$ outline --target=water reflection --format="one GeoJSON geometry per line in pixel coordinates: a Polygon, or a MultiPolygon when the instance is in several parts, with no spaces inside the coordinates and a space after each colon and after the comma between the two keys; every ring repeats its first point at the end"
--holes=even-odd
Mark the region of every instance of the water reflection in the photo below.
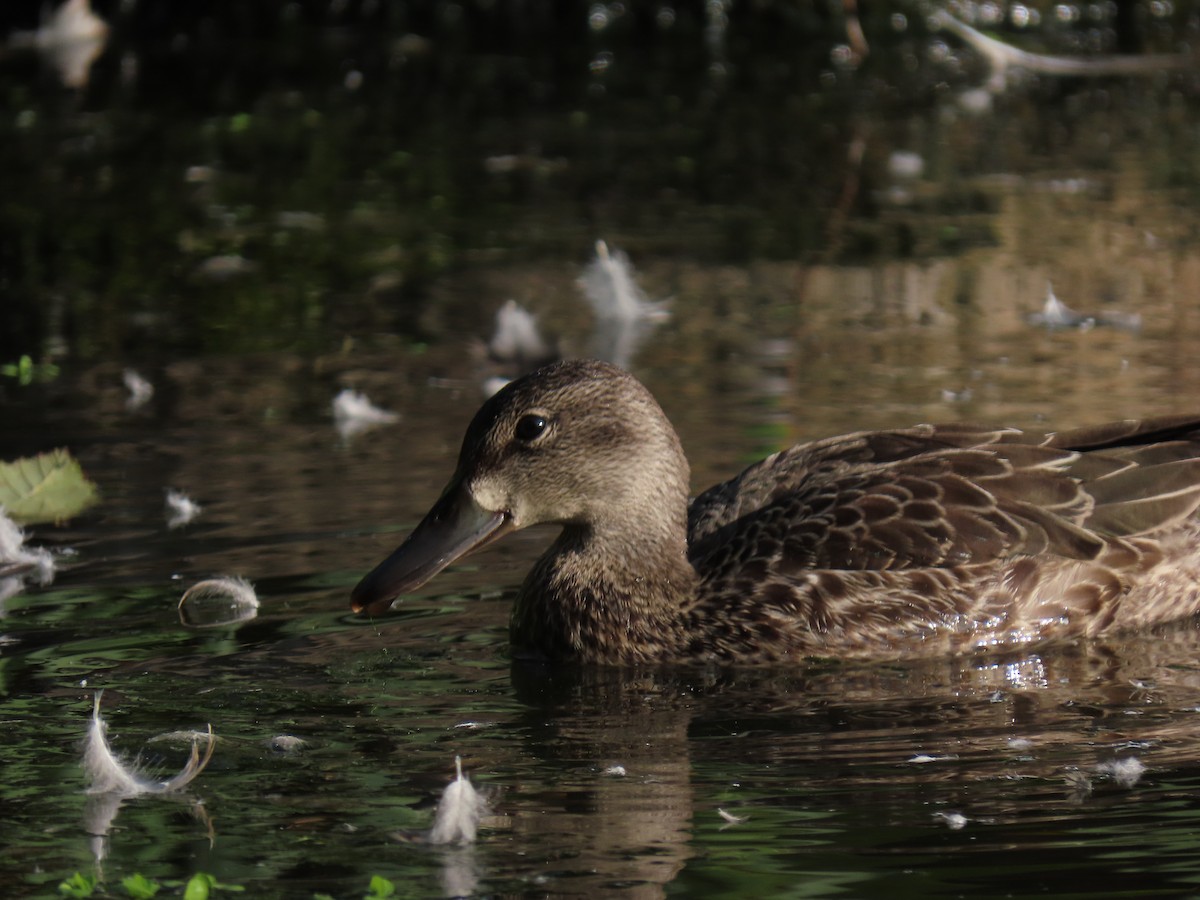
{"type": "MultiPolygon", "coordinates": [[[[1154,782],[1195,759],[1200,723],[1189,698],[1196,687],[1196,631],[1189,626],[1168,636],[1171,652],[1146,654],[1163,636],[1095,647],[1053,648],[1020,659],[862,669],[840,667],[791,673],[554,673],[513,669],[513,690],[528,710],[514,722],[499,725],[528,735],[522,747],[552,779],[536,795],[507,794],[505,811],[523,846],[554,846],[554,857],[533,856],[526,864],[548,866],[560,890],[611,891],[621,884],[625,896],[656,896],[685,869],[694,853],[697,833],[721,827],[715,809],[732,798],[758,840],[772,840],[753,823],[774,811],[836,802],[844,815],[868,814],[881,827],[920,829],[933,813],[963,816],[967,827],[1005,833],[1034,812],[1041,818],[1070,818],[1082,806],[1112,804],[1121,793],[1139,789],[1148,803],[1160,790],[1154,782]],[[1172,697],[1142,693],[1145,674],[1170,670],[1183,662],[1189,675],[1173,679],[1172,697]],[[1149,768],[1150,787],[1111,777],[1115,763],[1128,768],[1131,759],[1149,768]],[[624,777],[604,777],[604,768],[615,759],[627,771],[624,777]],[[1079,772],[1095,794],[1080,792],[1079,772]]],[[[504,770],[516,762],[491,758],[488,763],[504,770]]],[[[799,865],[820,869],[819,856],[799,865]]]]}
{"type": "MultiPolygon", "coordinates": [[[[425,891],[541,891],[651,897],[743,870],[747,852],[764,871],[740,887],[759,890],[768,873],[869,884],[895,877],[891,854],[874,857],[851,849],[870,835],[891,846],[919,847],[962,815],[964,840],[938,870],[949,879],[1003,845],[1031,854],[1050,850],[1079,830],[1114,828],[1134,810],[1169,809],[1176,797],[1197,787],[1200,634],[1192,622],[1114,641],[1039,647],[1024,653],[871,665],[816,664],[785,670],[554,670],[507,664],[504,649],[509,597],[475,598],[463,593],[478,573],[449,573],[446,594],[406,600],[396,621],[353,627],[327,617],[357,573],[349,571],[339,587],[310,587],[301,577],[259,583],[266,617],[219,634],[170,630],[147,602],[121,604],[88,591],[53,633],[47,660],[36,663],[32,626],[50,627],[64,600],[32,597],[16,612],[23,656],[42,682],[60,673],[128,686],[147,727],[178,725],[179,712],[216,722],[226,740],[197,788],[215,821],[215,841],[199,859],[229,878],[284,878],[300,834],[313,865],[337,863],[324,887],[345,893],[361,886],[363,873],[402,871],[425,891]],[[459,852],[397,847],[389,836],[397,829],[427,830],[454,752],[492,793],[496,816],[484,821],[477,848],[459,852]],[[282,756],[262,743],[285,729],[310,744],[304,754],[282,756]],[[1147,768],[1140,782],[1123,786],[1106,767],[1133,758],[1147,768]],[[129,637],[129,654],[97,665],[114,644],[109,632],[129,637]],[[726,832],[718,808],[749,818],[726,832]]],[[[1123,860],[1160,886],[1176,877],[1156,867],[1175,831],[1149,832],[1123,860]]],[[[1105,840],[1073,843],[1076,864],[1086,860],[1098,885],[1112,870],[1105,840]]],[[[288,545],[321,574],[342,549],[319,540],[288,545]]],[[[120,809],[122,833],[141,834],[162,812],[140,803],[120,809]]],[[[126,873],[137,842],[118,837],[108,847],[107,871],[126,873]]],[[[179,818],[154,825],[180,841],[198,838],[196,824],[179,818]]],[[[208,569],[227,549],[201,539],[195,565],[208,569]]],[[[485,562],[515,586],[527,560],[485,562]]],[[[36,728],[18,723],[12,747],[36,738],[36,728]]],[[[508,554],[530,557],[537,541],[508,554]]]]}

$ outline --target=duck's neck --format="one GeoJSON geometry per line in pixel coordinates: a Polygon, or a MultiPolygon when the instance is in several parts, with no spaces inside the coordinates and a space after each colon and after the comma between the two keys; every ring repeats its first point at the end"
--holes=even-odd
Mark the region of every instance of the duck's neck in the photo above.
{"type": "Polygon", "coordinates": [[[530,573],[520,591],[512,616],[511,631],[514,652],[550,659],[609,664],[630,664],[667,660],[679,655],[684,609],[695,593],[697,574],[687,559],[686,525],[682,523],[668,532],[644,532],[627,527],[600,528],[593,525],[568,525],[530,573]]]}

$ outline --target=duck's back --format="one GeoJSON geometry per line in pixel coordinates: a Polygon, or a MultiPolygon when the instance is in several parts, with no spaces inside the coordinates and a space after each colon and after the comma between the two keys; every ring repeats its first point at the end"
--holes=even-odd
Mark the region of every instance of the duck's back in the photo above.
{"type": "Polygon", "coordinates": [[[1176,418],[1116,423],[1052,434],[951,425],[849,435],[782,451],[695,498],[689,510],[689,556],[703,580],[693,615],[717,630],[709,639],[743,656],[748,645],[771,657],[797,652],[877,652],[882,645],[962,643],[1013,642],[1055,632],[1096,633],[1109,627],[1167,620],[1196,610],[1200,562],[1195,558],[1196,510],[1200,503],[1200,418],[1176,418]]]}

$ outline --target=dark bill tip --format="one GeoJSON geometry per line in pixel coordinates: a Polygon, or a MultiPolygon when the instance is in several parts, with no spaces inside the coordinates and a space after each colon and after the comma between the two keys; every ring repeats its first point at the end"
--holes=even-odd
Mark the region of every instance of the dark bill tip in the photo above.
{"type": "Polygon", "coordinates": [[[467,490],[461,485],[451,486],[404,542],[359,582],[351,594],[351,609],[359,614],[379,615],[387,611],[397,596],[421,586],[453,562],[513,530],[511,519],[506,513],[486,510],[479,506],[467,490]]]}

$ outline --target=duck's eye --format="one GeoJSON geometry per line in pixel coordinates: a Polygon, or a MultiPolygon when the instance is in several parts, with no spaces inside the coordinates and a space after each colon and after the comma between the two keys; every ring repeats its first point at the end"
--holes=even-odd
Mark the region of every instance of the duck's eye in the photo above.
{"type": "Polygon", "coordinates": [[[533,442],[545,432],[548,423],[545,417],[537,414],[528,414],[521,417],[516,424],[514,431],[515,437],[519,440],[525,442],[533,442]]]}

